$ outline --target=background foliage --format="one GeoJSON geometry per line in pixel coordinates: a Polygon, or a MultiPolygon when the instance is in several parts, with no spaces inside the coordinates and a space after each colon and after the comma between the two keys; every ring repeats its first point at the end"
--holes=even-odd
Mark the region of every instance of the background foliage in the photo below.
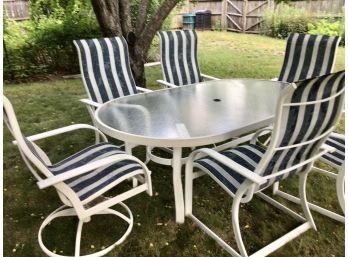
{"type": "MultiPolygon", "coordinates": [[[[102,37],[99,26],[89,0],[32,0],[30,6],[31,20],[20,22],[11,21],[4,17],[4,81],[18,82],[46,78],[53,75],[74,74],[79,72],[77,56],[75,49],[72,43],[73,39],[102,37]]],[[[290,32],[294,32],[329,35],[338,35],[342,37],[341,44],[344,44],[344,18],[337,20],[330,18],[320,20],[312,18],[306,10],[292,7],[284,3],[280,3],[275,10],[268,10],[265,14],[265,21],[262,26],[262,33],[275,38],[286,38],[290,32]]],[[[158,60],[159,56],[158,48],[159,42],[156,36],[153,45],[148,54],[148,61],[158,60]]],[[[131,0],[131,13],[133,25],[135,23],[138,6],[141,0],[131,0]]],[[[154,13],[161,4],[162,0],[153,0],[149,9],[148,18],[154,13]]],[[[161,28],[168,29],[172,19],[170,14],[161,28]]]]}
{"type": "Polygon", "coordinates": [[[293,7],[285,3],[279,3],[275,9],[270,9],[266,11],[264,16],[265,20],[262,26],[262,33],[269,36],[277,38],[286,38],[291,32],[304,33],[324,35],[335,36],[342,36],[341,44],[344,44],[344,17],[338,19],[330,17],[330,16],[319,19],[312,16],[309,13],[306,9],[293,7]]]}
{"type": "MultiPolygon", "coordinates": [[[[45,77],[49,74],[57,75],[78,73],[79,69],[76,51],[72,42],[75,39],[102,37],[100,29],[91,5],[90,1],[86,0],[33,0],[30,7],[31,19],[27,21],[19,22],[10,21],[4,16],[4,41],[5,45],[4,72],[4,77],[5,81],[9,81],[18,82],[45,77]]],[[[131,9],[132,21],[135,22],[139,0],[132,0],[131,9]]],[[[156,11],[162,0],[156,0],[151,2],[150,9],[148,13],[148,18],[156,11]]],[[[168,18],[162,26],[167,27],[170,21],[168,18]]]]}

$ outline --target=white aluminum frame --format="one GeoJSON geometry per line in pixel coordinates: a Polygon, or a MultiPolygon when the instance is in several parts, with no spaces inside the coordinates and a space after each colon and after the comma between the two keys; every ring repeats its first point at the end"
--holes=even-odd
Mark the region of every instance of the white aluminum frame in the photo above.
{"type": "Polygon", "coordinates": [[[90,221],[93,215],[110,214],[118,216],[129,224],[128,229],[121,238],[111,245],[100,251],[85,256],[92,257],[101,256],[112,250],[116,246],[123,242],[130,232],[133,225],[133,219],[131,211],[122,201],[145,191],[152,197],[152,190],[151,173],[148,169],[145,164],[135,157],[127,154],[120,154],[107,157],[84,165],[57,175],[52,174],[46,165],[50,165],[52,164],[46,154],[39,148],[35,146],[35,141],[57,135],[81,129],[89,129],[93,130],[100,135],[103,140],[107,142],[106,136],[100,131],[91,125],[83,124],[76,124],[31,136],[27,138],[34,146],[42,159],[45,163],[45,165],[36,157],[25,142],[19,126],[12,106],[9,100],[4,95],[3,100],[4,107],[6,111],[8,120],[5,120],[11,132],[15,139],[14,144],[17,145],[22,156],[29,169],[38,180],[37,184],[40,189],[54,186],[64,206],[62,206],[50,214],[44,221],[39,229],[38,238],[41,249],[48,255],[54,257],[63,256],[55,253],[46,248],[42,241],[41,234],[42,230],[54,219],[58,217],[73,216],[77,216],[79,220],[76,237],[75,248],[75,257],[80,257],[80,249],[81,233],[83,224],[90,221]],[[119,162],[125,160],[131,160],[136,162],[142,167],[142,171],[118,179],[103,189],[103,192],[98,192],[81,201],[77,195],[64,181],[82,174],[87,173],[97,168],[110,164],[119,162]],[[142,179],[142,184],[112,198],[103,198],[103,202],[93,203],[95,199],[102,197],[102,193],[107,191],[123,181],[135,177],[140,177],[145,176],[142,179]],[[129,217],[110,208],[119,203],[128,213],[129,217]]]}
{"type": "MultiPolygon", "coordinates": [[[[186,164],[185,175],[185,216],[189,217],[196,224],[206,233],[211,237],[224,249],[232,256],[237,257],[245,257],[249,256],[256,257],[263,257],[275,251],[288,242],[311,228],[316,229],[315,225],[306,196],[306,180],[315,160],[329,152],[334,152],[335,148],[326,145],[322,145],[317,154],[311,158],[296,165],[266,176],[261,176],[263,170],[265,170],[275,151],[294,147],[295,145],[281,147],[277,147],[275,138],[279,137],[279,131],[281,120],[282,106],[291,104],[284,104],[287,94],[296,88],[296,84],[292,84],[292,86],[285,89],[279,99],[276,112],[275,130],[273,132],[269,148],[264,155],[254,171],[250,171],[227,157],[211,149],[199,149],[191,153],[186,164]],[[224,241],[192,213],[193,185],[193,180],[201,175],[196,176],[197,172],[193,172],[194,167],[201,167],[195,160],[208,155],[246,178],[234,195],[225,185],[208,171],[199,171],[199,174],[203,172],[211,176],[233,199],[232,210],[232,225],[239,252],[234,249],[224,241]],[[253,195],[257,195],[267,202],[281,210],[297,220],[302,222],[302,224],[251,255],[248,254],[243,241],[239,224],[239,207],[241,203],[246,203],[252,200],[253,195]],[[299,174],[299,202],[301,205],[304,217],[300,215],[261,192],[259,186],[263,184],[270,179],[274,179],[278,176],[289,172],[309,163],[306,170],[299,174]]],[[[332,126],[326,133],[311,140],[297,144],[296,146],[305,145],[317,139],[328,137],[330,133],[335,129],[332,126]]],[[[255,142],[258,135],[264,132],[256,132],[251,141],[255,142]]],[[[293,105],[305,105],[308,103],[297,103],[293,105]]],[[[231,147],[227,145],[227,147],[218,149],[223,150],[231,147]]],[[[311,103],[317,103],[322,101],[319,100],[311,103]]],[[[344,93],[344,88],[340,93],[344,93]]]]}
{"type": "MultiPolygon", "coordinates": [[[[161,86],[164,88],[171,88],[178,87],[177,85],[167,82],[163,80],[156,80],[160,85],[161,86]]],[[[201,73],[200,75],[204,78],[208,79],[209,80],[220,80],[220,79],[215,77],[204,74],[201,73]]]]}

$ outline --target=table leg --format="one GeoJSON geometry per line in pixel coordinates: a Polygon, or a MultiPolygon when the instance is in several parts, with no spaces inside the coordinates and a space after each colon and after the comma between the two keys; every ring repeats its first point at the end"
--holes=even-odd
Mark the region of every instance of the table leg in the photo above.
{"type": "Polygon", "coordinates": [[[174,195],[175,201],[176,219],[176,223],[180,223],[180,224],[184,223],[184,206],[183,189],[181,177],[182,159],[182,148],[176,147],[177,148],[173,148],[173,157],[172,161],[173,175],[173,181],[174,195]]]}
{"type": "MultiPolygon", "coordinates": [[[[134,146],[135,145],[125,142],[125,152],[130,155],[132,155],[132,150],[134,146]]],[[[134,176],[132,179],[133,188],[137,187],[138,185],[138,181],[134,176]]]]}

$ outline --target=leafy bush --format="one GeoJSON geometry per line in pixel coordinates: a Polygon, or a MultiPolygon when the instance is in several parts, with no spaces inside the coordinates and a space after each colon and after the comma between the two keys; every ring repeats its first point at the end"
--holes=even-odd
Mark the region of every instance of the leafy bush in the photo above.
{"type": "Polygon", "coordinates": [[[305,9],[301,9],[293,7],[283,3],[277,5],[275,10],[271,9],[267,10],[264,15],[265,20],[262,25],[261,32],[266,35],[273,37],[280,38],[286,38],[291,32],[306,33],[308,30],[308,24],[313,20],[305,9]]]}
{"type": "Polygon", "coordinates": [[[344,46],[345,40],[345,29],[344,18],[341,19],[336,21],[334,21],[330,19],[322,19],[312,24],[313,23],[308,24],[309,29],[308,33],[311,34],[322,35],[335,36],[339,36],[342,38],[340,44],[344,46]]]}
{"type": "MultiPolygon", "coordinates": [[[[79,72],[79,63],[77,58],[77,54],[72,42],[74,39],[89,38],[94,38],[102,36],[99,26],[92,8],[90,0],[32,0],[30,6],[31,19],[29,21],[19,22],[10,21],[4,16],[4,41],[5,45],[4,52],[4,79],[7,81],[19,82],[32,78],[36,79],[49,74],[73,74],[79,72]]],[[[132,22],[135,22],[136,15],[140,1],[138,0],[131,0],[132,22]]],[[[157,10],[162,1],[160,0],[153,0],[151,3],[148,18],[157,10]]],[[[161,27],[166,30],[169,26],[171,17],[169,16],[161,27]]],[[[153,50],[149,55],[149,59],[154,60],[158,59],[157,55],[153,50]]],[[[154,45],[158,45],[158,41],[154,40],[154,45]]]]}
{"type": "Polygon", "coordinates": [[[47,7],[42,8],[42,0],[34,2],[31,10],[32,20],[18,23],[4,19],[4,39],[5,47],[4,70],[4,80],[20,81],[25,80],[32,76],[35,76],[56,73],[75,73],[79,71],[77,55],[72,42],[75,39],[96,37],[100,37],[101,33],[95,16],[90,6],[79,4],[79,1],[68,1],[69,5],[66,9],[57,7],[46,15],[44,13],[47,7]]]}

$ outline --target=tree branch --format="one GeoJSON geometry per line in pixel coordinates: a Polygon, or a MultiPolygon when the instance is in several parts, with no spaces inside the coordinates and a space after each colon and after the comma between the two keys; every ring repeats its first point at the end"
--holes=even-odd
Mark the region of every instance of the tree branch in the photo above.
{"type": "Polygon", "coordinates": [[[142,35],[137,35],[139,39],[138,44],[145,48],[143,48],[143,52],[147,52],[156,33],[160,28],[162,24],[165,19],[180,0],[164,0],[163,2],[157,11],[152,17],[141,34],[142,35]]]}
{"type": "Polygon", "coordinates": [[[143,31],[146,23],[147,17],[148,8],[149,8],[151,0],[142,0],[140,4],[139,3],[138,13],[136,21],[136,27],[135,31],[136,35],[140,35],[142,31],[143,31]]]}
{"type": "Polygon", "coordinates": [[[91,0],[92,5],[95,13],[102,32],[103,32],[104,36],[109,37],[122,35],[122,29],[120,24],[119,13],[119,2],[114,0],[91,0]]]}

